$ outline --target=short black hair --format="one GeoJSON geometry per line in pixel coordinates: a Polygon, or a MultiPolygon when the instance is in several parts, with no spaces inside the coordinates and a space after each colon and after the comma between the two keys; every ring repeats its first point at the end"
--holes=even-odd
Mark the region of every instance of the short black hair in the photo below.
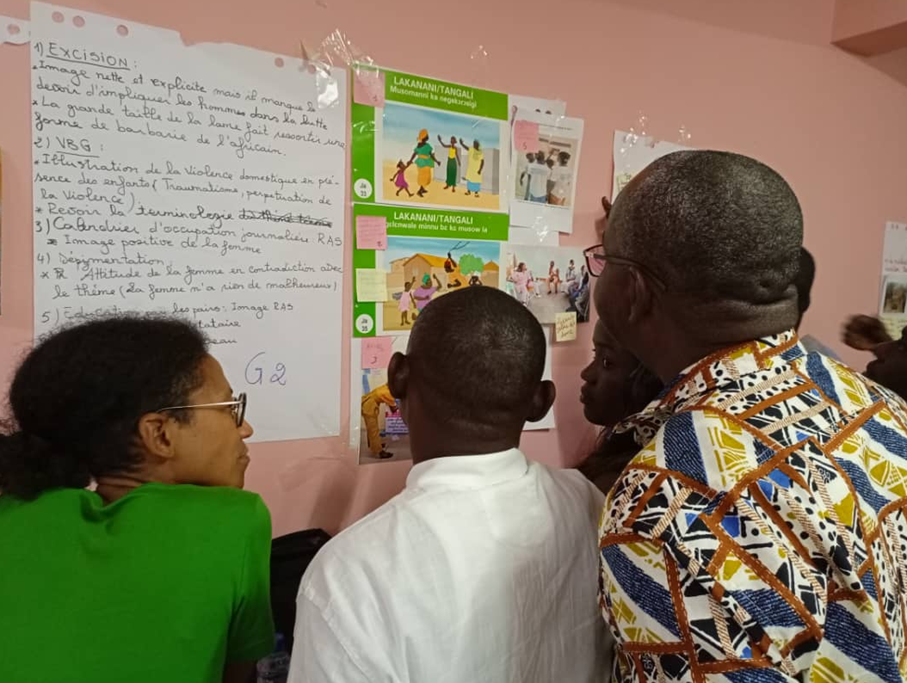
{"type": "Polygon", "coordinates": [[[431,411],[465,425],[498,429],[525,420],[530,411],[534,394],[544,372],[546,343],[541,325],[529,310],[508,294],[490,287],[474,287],[446,294],[432,301],[418,317],[411,333],[407,354],[421,380],[423,398],[431,411]]]}
{"type": "Polygon", "coordinates": [[[797,289],[799,314],[801,319],[810,306],[811,302],[811,291],[814,283],[816,272],[816,266],[815,261],[811,253],[805,248],[801,248],[800,252],[799,267],[797,275],[794,283],[797,289]]]}
{"type": "Polygon", "coordinates": [[[791,296],[790,288],[798,271],[803,232],[802,212],[798,200],[788,183],[775,171],[757,160],[738,154],[714,151],[681,151],[664,156],[653,162],[618,195],[611,212],[609,228],[616,229],[623,253],[614,255],[634,259],[651,268],[673,291],[694,295],[700,301],[732,299],[753,305],[772,304],[791,296]]]}
{"type": "MultiPolygon", "coordinates": [[[[169,406],[186,404],[187,396],[201,384],[201,364],[208,352],[206,339],[195,325],[178,319],[128,314],[92,320],[57,331],[44,338],[25,358],[15,374],[9,392],[10,417],[0,437],[0,492],[30,499],[51,488],[83,488],[100,475],[131,471],[140,463],[141,456],[135,449],[137,422],[142,415],[169,406]]],[[[176,411],[172,414],[180,420],[191,420],[190,411],[176,411]]]]}

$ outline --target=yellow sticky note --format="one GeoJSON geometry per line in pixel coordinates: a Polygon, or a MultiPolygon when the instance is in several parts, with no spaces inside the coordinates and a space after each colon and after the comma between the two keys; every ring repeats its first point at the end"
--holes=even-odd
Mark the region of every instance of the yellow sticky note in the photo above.
{"type": "Polygon", "coordinates": [[[576,316],[576,312],[561,312],[556,314],[555,327],[555,340],[558,342],[576,340],[576,329],[577,323],[576,316]]]}
{"type": "Polygon", "coordinates": [[[387,301],[388,297],[387,290],[387,272],[383,270],[373,269],[356,269],[356,299],[360,302],[382,302],[387,301]]]}

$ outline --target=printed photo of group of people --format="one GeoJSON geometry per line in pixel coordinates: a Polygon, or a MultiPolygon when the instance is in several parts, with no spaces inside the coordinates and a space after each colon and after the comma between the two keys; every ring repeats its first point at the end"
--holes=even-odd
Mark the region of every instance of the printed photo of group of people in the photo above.
{"type": "Polygon", "coordinates": [[[505,255],[505,287],[507,292],[526,306],[542,324],[555,324],[558,312],[576,312],[578,322],[588,322],[590,297],[590,279],[581,250],[565,247],[554,247],[507,245],[508,251],[505,255]]]}
{"type": "Polygon", "coordinates": [[[540,139],[540,145],[543,149],[526,152],[517,158],[514,188],[514,200],[565,207],[571,206],[573,201],[575,176],[575,149],[576,141],[568,138],[553,138],[546,140],[540,139]]]}

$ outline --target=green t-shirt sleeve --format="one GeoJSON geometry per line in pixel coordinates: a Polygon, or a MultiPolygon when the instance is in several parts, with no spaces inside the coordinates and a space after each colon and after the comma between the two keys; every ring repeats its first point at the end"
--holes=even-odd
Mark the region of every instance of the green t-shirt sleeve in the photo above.
{"type": "Polygon", "coordinates": [[[274,647],[275,637],[270,598],[271,521],[269,511],[262,500],[256,496],[253,516],[245,542],[245,551],[229,634],[227,657],[229,662],[258,660],[271,653],[274,647]]]}

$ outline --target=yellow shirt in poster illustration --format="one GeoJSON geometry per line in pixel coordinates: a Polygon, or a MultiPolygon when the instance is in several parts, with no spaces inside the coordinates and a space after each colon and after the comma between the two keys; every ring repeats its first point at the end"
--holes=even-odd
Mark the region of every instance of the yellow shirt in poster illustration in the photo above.
{"type": "Polygon", "coordinates": [[[483,180],[480,171],[481,166],[484,159],[484,152],[479,149],[471,148],[468,153],[468,163],[466,177],[466,181],[474,183],[479,183],[483,180]]]}

